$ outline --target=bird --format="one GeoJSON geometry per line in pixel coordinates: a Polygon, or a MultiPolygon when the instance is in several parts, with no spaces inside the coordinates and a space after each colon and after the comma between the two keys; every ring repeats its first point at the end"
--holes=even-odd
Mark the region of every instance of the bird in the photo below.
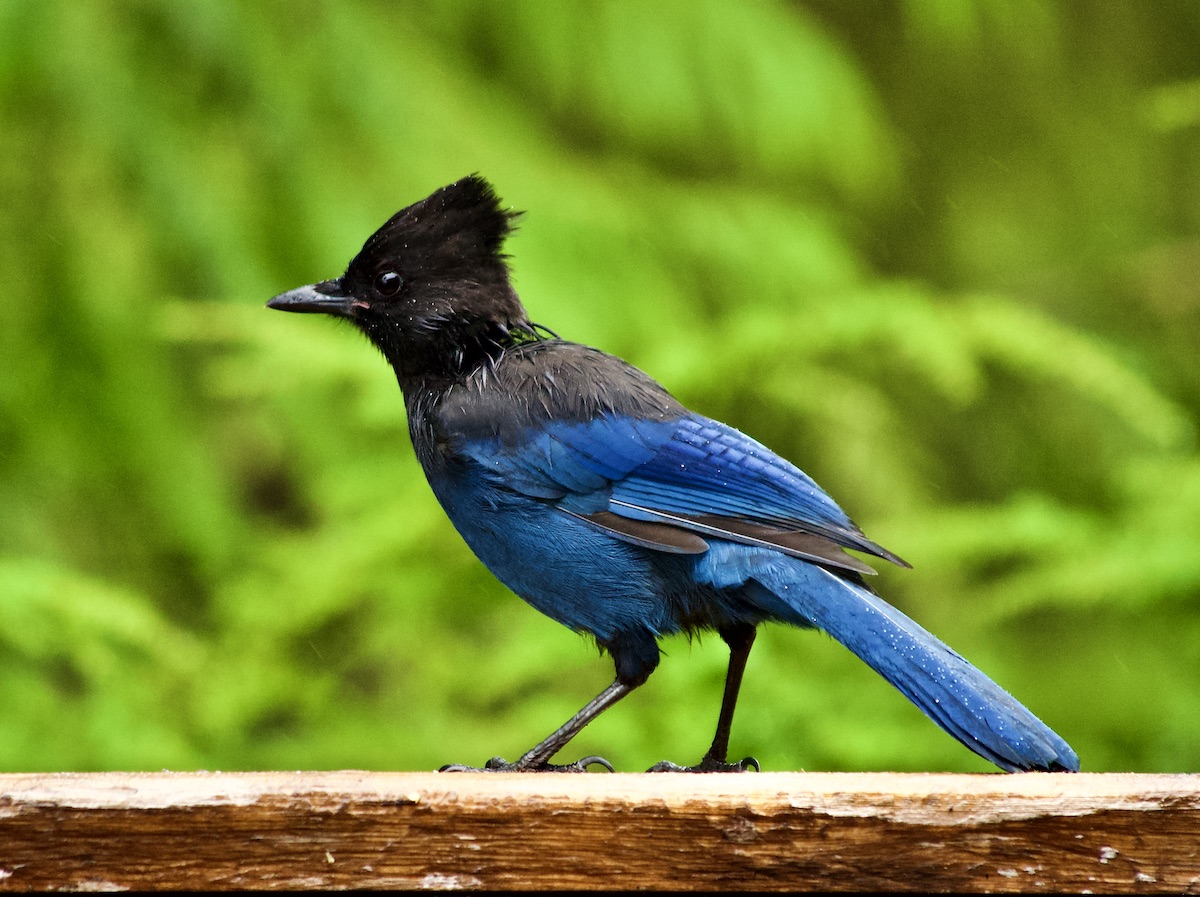
{"type": "Polygon", "coordinates": [[[550,762],[588,723],[647,681],[659,663],[663,636],[715,631],[729,648],[728,668],[713,742],[699,762],[684,766],[664,759],[649,772],[737,772],[760,768],[754,757],[729,761],[731,726],[745,668],[759,625],[776,622],[827,633],[881,675],[948,734],[1004,771],[1079,771],[1079,758],[1068,744],[1000,686],[870,588],[863,576],[876,572],[858,553],[908,568],[907,562],[867,537],[834,500],[798,467],[731,426],[690,410],[650,376],[615,355],[565,339],[530,319],[512,283],[504,244],[522,213],[505,208],[489,181],[473,173],[398,211],[372,234],[339,277],[279,293],[266,304],[271,310],[328,315],[348,321],[380,351],[399,381],[415,455],[437,500],[468,547],[501,582],[528,604],[577,633],[589,634],[614,664],[614,681],[561,726],[513,762],[495,756],[480,767],[448,763],[442,771],[581,772],[613,765],[597,755],[558,765],[550,762]]]}

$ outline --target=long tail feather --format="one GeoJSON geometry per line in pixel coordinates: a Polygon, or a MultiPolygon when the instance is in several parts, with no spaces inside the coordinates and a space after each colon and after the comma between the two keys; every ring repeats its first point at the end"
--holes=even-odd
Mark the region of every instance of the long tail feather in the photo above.
{"type": "Polygon", "coordinates": [[[1007,771],[1079,771],[1079,758],[1067,743],[1002,688],[910,618],[869,591],[819,567],[777,554],[761,553],[755,559],[743,592],[769,614],[796,625],[814,627],[828,633],[891,683],[944,730],[979,755],[1007,771]]]}

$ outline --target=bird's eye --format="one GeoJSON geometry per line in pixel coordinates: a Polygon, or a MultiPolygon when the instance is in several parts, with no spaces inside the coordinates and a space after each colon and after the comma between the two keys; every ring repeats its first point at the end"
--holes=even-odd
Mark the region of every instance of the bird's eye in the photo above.
{"type": "Polygon", "coordinates": [[[376,276],[374,283],[375,290],[382,296],[388,297],[396,295],[403,285],[403,278],[397,273],[393,271],[384,271],[376,276]]]}

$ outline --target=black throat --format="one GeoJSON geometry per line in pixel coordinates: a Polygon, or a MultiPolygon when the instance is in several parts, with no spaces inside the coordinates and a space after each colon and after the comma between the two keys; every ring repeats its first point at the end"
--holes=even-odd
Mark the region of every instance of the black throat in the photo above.
{"type": "Polygon", "coordinates": [[[506,354],[514,349],[552,337],[553,333],[524,320],[512,324],[497,321],[479,322],[442,322],[436,332],[429,333],[425,340],[415,341],[408,335],[399,333],[383,321],[358,321],[360,328],[380,350],[394,370],[399,385],[406,396],[415,392],[442,392],[479,374],[493,373],[506,354]]]}

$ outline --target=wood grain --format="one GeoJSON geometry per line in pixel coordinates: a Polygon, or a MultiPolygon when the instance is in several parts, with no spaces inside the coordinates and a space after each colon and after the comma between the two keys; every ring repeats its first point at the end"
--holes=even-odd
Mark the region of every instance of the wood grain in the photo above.
{"type": "Polygon", "coordinates": [[[338,772],[0,775],[0,889],[286,889],[373,888],[534,890],[643,889],[701,890],[1194,892],[1200,889],[1200,776],[1113,774],[954,775],[777,773],[733,775],[342,773],[338,772]]]}

